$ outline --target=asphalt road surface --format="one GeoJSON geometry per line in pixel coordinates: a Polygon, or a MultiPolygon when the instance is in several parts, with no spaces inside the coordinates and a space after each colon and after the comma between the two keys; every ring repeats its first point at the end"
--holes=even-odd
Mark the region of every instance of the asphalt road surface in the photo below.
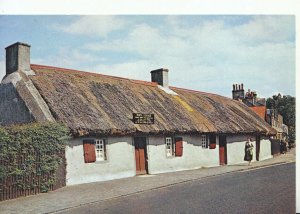
{"type": "Polygon", "coordinates": [[[279,165],[269,167],[227,174],[174,185],[131,195],[94,203],[63,211],[60,213],[110,213],[125,214],[130,213],[134,214],[167,213],[215,213],[219,214],[230,213],[253,213],[258,214],[262,213],[271,214],[295,214],[295,163],[279,165]]]}

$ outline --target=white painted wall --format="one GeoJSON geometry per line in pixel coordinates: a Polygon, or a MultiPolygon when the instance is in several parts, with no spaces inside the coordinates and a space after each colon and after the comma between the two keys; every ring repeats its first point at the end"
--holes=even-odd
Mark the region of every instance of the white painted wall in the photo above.
{"type": "Polygon", "coordinates": [[[245,151],[244,153],[245,144],[248,138],[251,138],[252,141],[251,141],[254,147],[253,150],[253,157],[252,162],[255,162],[256,160],[256,145],[255,136],[247,135],[249,136],[243,135],[237,135],[233,136],[227,136],[227,164],[230,165],[238,164],[242,163],[246,163],[246,161],[244,161],[244,159],[245,151]]]}
{"type": "MultiPolygon", "coordinates": [[[[255,136],[247,135],[249,136],[228,136],[227,139],[227,155],[228,165],[230,165],[242,163],[246,163],[246,161],[244,161],[244,157],[245,153],[244,152],[245,144],[248,138],[251,138],[254,149],[252,162],[256,162],[256,140],[255,136]]],[[[267,159],[272,158],[271,151],[271,143],[268,137],[261,137],[260,144],[260,149],[259,160],[261,161],[267,159]]]]}
{"type": "Polygon", "coordinates": [[[262,137],[260,143],[260,159],[259,159],[260,161],[274,157],[271,154],[271,141],[266,137],[262,137]]]}
{"type": "Polygon", "coordinates": [[[202,167],[211,167],[219,165],[219,149],[218,144],[215,149],[206,149],[202,148],[200,136],[199,137],[186,135],[180,135],[183,139],[183,156],[179,157],[167,157],[166,152],[165,137],[161,136],[149,137],[148,152],[148,168],[150,174],[154,174],[168,172],[184,170],[201,168],[202,167]]]}
{"type": "Polygon", "coordinates": [[[128,177],[135,176],[136,172],[135,169],[135,165],[134,148],[132,145],[132,137],[108,137],[107,140],[107,160],[99,162],[91,163],[84,163],[83,146],[83,139],[89,139],[87,138],[81,138],[71,139],[68,144],[66,148],[66,160],[67,164],[66,169],[67,170],[66,181],[67,185],[71,185],[85,183],[109,180],[128,177]]]}
{"type": "MultiPolygon", "coordinates": [[[[136,176],[135,153],[133,143],[133,139],[130,135],[126,137],[111,137],[107,138],[107,160],[102,162],[88,163],[84,163],[83,146],[83,139],[89,138],[78,138],[70,140],[66,148],[67,174],[66,178],[67,185],[71,185],[116,179],[121,178],[136,176]]],[[[148,161],[148,168],[149,174],[153,174],[185,170],[196,169],[203,167],[210,167],[219,166],[219,140],[218,135],[216,141],[217,144],[215,149],[210,149],[202,148],[200,136],[180,135],[183,139],[183,157],[167,157],[166,154],[165,136],[152,136],[148,137],[147,147],[148,161]]],[[[254,147],[253,161],[256,161],[255,157],[256,149],[255,136],[227,136],[227,161],[229,165],[244,163],[244,147],[248,137],[252,138],[252,143],[254,147]]],[[[271,152],[271,141],[267,138],[261,138],[260,153],[260,160],[264,160],[272,157],[271,152]]]]}

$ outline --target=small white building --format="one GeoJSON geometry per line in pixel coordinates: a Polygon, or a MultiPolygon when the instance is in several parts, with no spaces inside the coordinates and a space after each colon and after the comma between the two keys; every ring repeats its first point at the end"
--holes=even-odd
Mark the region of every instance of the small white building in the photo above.
{"type": "Polygon", "coordinates": [[[276,134],[275,130],[254,112],[243,103],[218,95],[168,86],[168,69],[160,69],[151,71],[151,82],[141,81],[54,67],[30,64],[30,46],[23,43],[16,43],[6,48],[7,73],[0,85],[0,124],[25,123],[35,121],[59,121],[65,123],[70,129],[73,137],[66,146],[66,181],[68,185],[108,180],[133,176],[141,174],[152,174],[210,167],[228,164],[235,164],[244,163],[244,148],[246,140],[250,137],[254,147],[254,161],[260,161],[271,157],[271,144],[268,136],[276,134]]]}

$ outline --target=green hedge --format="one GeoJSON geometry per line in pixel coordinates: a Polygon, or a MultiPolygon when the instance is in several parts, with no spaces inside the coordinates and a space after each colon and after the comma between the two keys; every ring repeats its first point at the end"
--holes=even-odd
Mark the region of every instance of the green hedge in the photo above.
{"type": "Polygon", "coordinates": [[[65,125],[58,123],[31,123],[33,124],[20,125],[5,127],[0,127],[0,178],[2,182],[10,176],[15,176],[17,185],[18,188],[23,190],[36,187],[37,183],[35,180],[28,182],[29,176],[37,177],[47,173],[51,176],[46,179],[44,177],[40,182],[40,192],[47,192],[51,184],[53,184],[56,180],[55,172],[63,161],[65,145],[66,140],[69,138],[69,130],[65,125]],[[21,159],[23,159],[21,164],[17,162],[21,159]]]}

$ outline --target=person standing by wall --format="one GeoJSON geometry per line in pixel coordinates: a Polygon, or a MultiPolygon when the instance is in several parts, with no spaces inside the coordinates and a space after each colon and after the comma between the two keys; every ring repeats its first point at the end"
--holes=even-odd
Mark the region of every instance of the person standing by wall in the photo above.
{"type": "Polygon", "coordinates": [[[280,152],[281,154],[285,154],[285,143],[283,139],[281,139],[280,142],[280,152]]]}
{"type": "Polygon", "coordinates": [[[253,147],[254,147],[252,143],[251,142],[251,138],[248,138],[245,145],[245,153],[244,160],[249,162],[248,165],[250,165],[253,158],[253,147]]]}

